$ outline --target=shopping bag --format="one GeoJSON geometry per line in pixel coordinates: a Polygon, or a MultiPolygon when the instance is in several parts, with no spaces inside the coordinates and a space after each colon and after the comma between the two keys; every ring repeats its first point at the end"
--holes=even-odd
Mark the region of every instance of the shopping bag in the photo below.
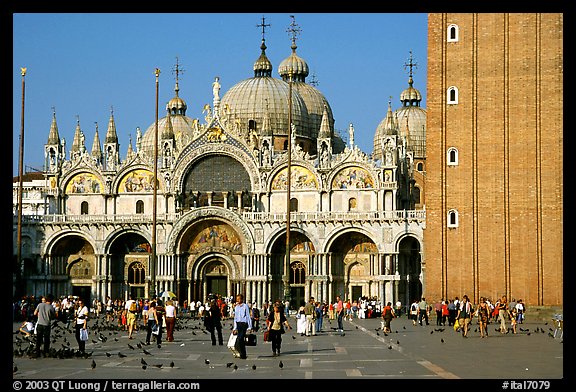
{"type": "Polygon", "coordinates": [[[269,334],[270,332],[271,331],[268,330],[264,331],[264,333],[263,338],[264,342],[270,342],[270,338],[269,334]]]}
{"type": "Polygon", "coordinates": [[[257,335],[253,333],[251,333],[245,335],[245,342],[246,346],[256,346],[257,344],[257,335]]]}
{"type": "Polygon", "coordinates": [[[79,331],[80,336],[80,340],[83,341],[87,341],[88,339],[88,330],[86,329],[80,329],[80,333],[79,331]]]}
{"type": "Polygon", "coordinates": [[[157,335],[159,335],[160,331],[159,325],[158,324],[154,324],[152,328],[152,334],[157,335]]]}
{"type": "Polygon", "coordinates": [[[240,354],[237,347],[236,348],[237,339],[237,335],[233,334],[231,334],[228,341],[227,346],[228,348],[232,353],[234,357],[239,358],[240,356],[240,354]]]}
{"type": "Polygon", "coordinates": [[[456,332],[460,327],[458,319],[456,319],[454,323],[454,326],[453,327],[456,332]]]}

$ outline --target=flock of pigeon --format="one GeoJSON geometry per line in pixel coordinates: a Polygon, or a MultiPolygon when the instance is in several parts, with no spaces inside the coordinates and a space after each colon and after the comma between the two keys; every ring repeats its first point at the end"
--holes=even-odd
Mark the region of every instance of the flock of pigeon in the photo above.
{"type": "MultiPolygon", "coordinates": [[[[91,359],[90,367],[95,370],[98,364],[93,357],[94,351],[100,343],[105,343],[109,340],[120,343],[120,337],[128,333],[121,328],[116,321],[107,321],[103,319],[97,319],[88,321],[88,328],[90,336],[89,341],[93,344],[92,351],[81,352],[77,350],[77,343],[75,339],[73,327],[60,321],[53,322],[50,335],[51,343],[49,351],[44,357],[58,359],[91,359]]],[[[105,351],[106,358],[117,357],[121,359],[136,355],[140,356],[140,365],[143,370],[153,367],[160,369],[164,367],[163,363],[149,363],[143,358],[155,356],[150,350],[145,349],[149,345],[140,340],[139,342],[126,344],[126,349],[115,352],[105,351]]],[[[25,337],[17,329],[14,333],[13,346],[13,358],[35,358],[36,335],[25,337]]],[[[174,331],[188,330],[193,335],[203,334],[211,335],[202,325],[202,320],[186,317],[178,318],[174,331]]],[[[225,364],[227,368],[237,370],[238,366],[233,362],[225,364]]],[[[18,371],[17,363],[13,363],[13,374],[18,371]]],[[[167,367],[174,368],[176,364],[172,360],[167,367]]],[[[285,366],[281,360],[278,365],[281,370],[285,366]]],[[[205,364],[210,365],[210,361],[205,358],[205,364]]],[[[252,369],[256,371],[256,365],[252,365],[252,369]]],[[[228,328],[232,329],[231,323],[228,328]]],[[[222,329],[226,327],[225,322],[222,329]]],[[[185,342],[179,345],[184,346],[185,342]]],[[[158,345],[159,350],[162,345],[158,345]]]]}
{"type": "MultiPolygon", "coordinates": [[[[106,343],[109,339],[120,343],[119,337],[127,333],[115,322],[111,322],[101,319],[89,320],[90,340],[93,344],[92,351],[80,352],[76,349],[77,345],[72,327],[60,321],[55,321],[52,326],[51,333],[51,347],[46,357],[58,359],[91,359],[91,369],[96,369],[98,363],[92,357],[95,349],[102,343],[106,343]]],[[[140,341],[134,344],[127,343],[126,350],[114,352],[105,351],[106,358],[116,356],[122,359],[128,357],[128,353],[134,357],[139,355],[141,368],[145,370],[151,366],[159,369],[163,369],[164,363],[148,363],[143,357],[153,358],[154,354],[146,348],[147,344],[140,341]]],[[[13,342],[13,358],[33,358],[35,353],[35,335],[23,336],[19,331],[15,331],[13,342]]],[[[193,335],[210,333],[202,325],[202,320],[183,317],[177,320],[175,331],[189,330],[193,335]]],[[[549,327],[548,331],[538,325],[532,332],[529,328],[518,327],[520,332],[526,335],[547,333],[549,337],[554,338],[553,329],[549,327]]],[[[430,330],[430,334],[445,332],[447,328],[434,328],[430,330]]],[[[376,334],[387,336],[394,332],[385,332],[380,328],[376,328],[376,334]]],[[[226,367],[237,371],[238,365],[233,362],[227,362],[226,367]]],[[[278,364],[279,369],[284,369],[284,363],[280,360],[278,364]]],[[[167,367],[174,368],[176,364],[172,360],[167,367]]],[[[19,370],[14,361],[13,374],[19,370]]],[[[393,343],[391,339],[387,349],[393,349],[393,343]]],[[[205,359],[205,364],[211,366],[210,359],[205,359]]],[[[440,337],[441,343],[445,343],[444,337],[440,337]]],[[[513,333],[510,327],[507,333],[513,333]]],[[[400,341],[396,340],[396,344],[400,346],[400,341]]],[[[255,363],[251,369],[256,370],[255,363]]],[[[479,332],[478,327],[473,332],[479,332]]],[[[501,332],[496,327],[495,332],[501,332]]],[[[293,334],[291,339],[297,339],[293,334]]],[[[223,330],[227,325],[223,323],[223,330]]],[[[230,323],[229,329],[233,329],[230,323]]],[[[162,345],[158,345],[159,350],[162,345]]],[[[182,342],[181,346],[186,345],[182,342]]],[[[394,333],[398,333],[397,329],[394,333]]]]}

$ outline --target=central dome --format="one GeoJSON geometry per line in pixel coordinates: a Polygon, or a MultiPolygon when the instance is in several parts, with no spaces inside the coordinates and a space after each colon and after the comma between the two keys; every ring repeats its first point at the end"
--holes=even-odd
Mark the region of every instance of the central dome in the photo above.
{"type": "MultiPolygon", "coordinates": [[[[258,135],[262,135],[262,127],[265,115],[269,118],[271,130],[274,136],[287,136],[289,127],[288,119],[289,113],[289,99],[290,89],[288,83],[269,76],[261,76],[247,79],[238,83],[227,91],[221,100],[222,106],[228,105],[235,120],[242,129],[254,128],[258,135]]],[[[312,138],[306,104],[301,96],[296,90],[292,88],[292,121],[296,128],[296,137],[312,138]]]]}

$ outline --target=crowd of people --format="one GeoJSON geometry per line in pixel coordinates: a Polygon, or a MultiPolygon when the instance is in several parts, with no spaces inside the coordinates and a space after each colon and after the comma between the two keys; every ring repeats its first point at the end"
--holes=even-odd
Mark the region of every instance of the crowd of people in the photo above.
{"type": "Polygon", "coordinates": [[[325,319],[338,321],[336,331],[344,337],[343,320],[382,317],[381,330],[390,333],[392,319],[406,314],[415,326],[429,325],[431,317],[435,316],[436,326],[451,326],[466,338],[473,318],[477,318],[481,337],[488,337],[488,323],[498,323],[500,333],[517,333],[517,325],[523,323],[526,309],[522,299],[508,301],[507,297],[503,296],[494,302],[482,296],[477,304],[472,304],[467,296],[429,302],[423,297],[415,300],[404,309],[399,300],[394,306],[391,301],[384,304],[374,298],[363,297],[353,301],[344,301],[338,295],[333,303],[318,301],[311,297],[290,315],[290,302],[276,301],[266,301],[260,306],[255,302],[245,303],[241,294],[235,297],[224,297],[211,294],[204,302],[196,301],[179,303],[176,298],[156,298],[148,299],[131,297],[126,300],[107,297],[102,301],[95,299],[90,305],[77,296],[64,296],[57,299],[50,295],[39,297],[27,296],[14,303],[14,321],[23,321],[19,331],[27,338],[35,339],[36,356],[47,354],[50,346],[50,328],[55,319],[74,332],[80,354],[84,353],[87,336],[88,320],[93,317],[104,321],[127,333],[128,339],[132,339],[135,331],[142,330],[146,332],[145,344],[149,345],[152,341],[160,347],[162,340],[162,331],[166,330],[166,342],[174,342],[174,331],[177,319],[183,317],[202,320],[205,328],[210,333],[212,345],[223,345],[222,321],[229,318],[233,321],[233,334],[237,336],[239,357],[246,358],[244,339],[246,335],[264,328],[272,345],[273,355],[280,355],[282,336],[287,329],[292,329],[289,321],[293,315],[296,320],[296,332],[302,336],[315,336],[323,331],[325,319]]]}

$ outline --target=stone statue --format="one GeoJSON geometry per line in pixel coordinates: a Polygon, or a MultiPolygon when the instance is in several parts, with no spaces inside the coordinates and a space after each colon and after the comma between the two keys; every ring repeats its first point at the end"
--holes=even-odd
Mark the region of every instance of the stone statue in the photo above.
{"type": "Polygon", "coordinates": [[[221,86],[219,82],[219,76],[215,77],[215,80],[212,85],[213,87],[213,97],[215,102],[219,101],[220,100],[219,93],[221,86]]]}

